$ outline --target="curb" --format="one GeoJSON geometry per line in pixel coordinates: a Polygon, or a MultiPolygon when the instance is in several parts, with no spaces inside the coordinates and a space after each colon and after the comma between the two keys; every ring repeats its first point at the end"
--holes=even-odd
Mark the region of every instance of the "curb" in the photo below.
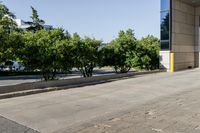
{"type": "Polygon", "coordinates": [[[111,82],[117,79],[121,79],[136,76],[143,75],[160,73],[165,71],[157,70],[156,71],[138,72],[132,72],[124,74],[120,74],[108,75],[99,76],[87,78],[80,78],[61,80],[45,82],[42,82],[28,83],[10,86],[0,87],[0,99],[5,99],[10,98],[23,96],[35,94],[48,92],[53,91],[69,89],[81,87],[89,85],[101,84],[102,83],[111,82]]]}

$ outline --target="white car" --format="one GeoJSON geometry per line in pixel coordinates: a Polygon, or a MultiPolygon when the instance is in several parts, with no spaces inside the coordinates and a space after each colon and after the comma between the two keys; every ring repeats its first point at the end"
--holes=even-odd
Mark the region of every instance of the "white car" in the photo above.
{"type": "Polygon", "coordinates": [[[17,71],[23,71],[25,68],[21,62],[16,61],[12,61],[8,60],[10,61],[6,61],[4,65],[3,71],[12,71],[10,70],[17,71]]]}

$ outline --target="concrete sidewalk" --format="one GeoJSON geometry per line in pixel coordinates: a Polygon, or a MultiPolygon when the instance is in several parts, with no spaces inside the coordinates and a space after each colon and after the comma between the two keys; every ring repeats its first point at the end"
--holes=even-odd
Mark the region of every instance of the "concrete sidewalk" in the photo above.
{"type": "Polygon", "coordinates": [[[21,97],[2,100],[0,100],[0,115],[36,130],[41,132],[48,133],[59,133],[76,132],[91,126],[95,123],[106,120],[111,119],[115,116],[120,116],[129,112],[134,111],[134,108],[142,106],[138,109],[144,110],[142,105],[152,101],[160,102],[162,98],[163,99],[167,97],[170,98],[170,97],[174,98],[177,94],[181,94],[189,91],[193,92],[195,90],[200,87],[200,69],[195,69],[186,71],[174,73],[162,73],[147,75],[139,77],[116,81],[108,83],[90,86],[82,87],[74,89],[52,92],[21,97]]]}
{"type": "Polygon", "coordinates": [[[0,117],[0,133],[40,133],[32,129],[19,124],[13,121],[7,119],[1,116],[0,117]]]}

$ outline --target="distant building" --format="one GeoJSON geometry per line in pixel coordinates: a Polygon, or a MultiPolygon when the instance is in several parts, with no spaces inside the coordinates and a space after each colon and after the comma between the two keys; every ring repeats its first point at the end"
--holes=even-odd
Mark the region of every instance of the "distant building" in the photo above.
{"type": "MultiPolygon", "coordinates": [[[[15,19],[15,21],[17,24],[18,28],[22,29],[26,29],[34,26],[32,22],[28,21],[25,21],[21,19],[15,19]]],[[[53,26],[49,25],[42,25],[44,28],[48,30],[49,29],[53,29],[53,26]]]]}

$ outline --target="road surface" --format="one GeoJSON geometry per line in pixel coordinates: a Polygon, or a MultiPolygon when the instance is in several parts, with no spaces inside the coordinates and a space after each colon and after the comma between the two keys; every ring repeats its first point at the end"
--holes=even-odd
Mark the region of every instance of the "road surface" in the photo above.
{"type": "MultiPolygon", "coordinates": [[[[34,82],[41,81],[42,77],[42,75],[23,75],[25,76],[21,75],[23,76],[3,76],[1,77],[0,75],[0,86],[7,86],[20,84],[25,83],[30,83],[34,82]]],[[[115,74],[115,72],[111,69],[95,69],[94,72],[94,76],[105,75],[111,74],[115,74]]],[[[81,77],[79,72],[73,72],[73,74],[69,74],[65,75],[61,74],[59,75],[58,73],[57,78],[62,79],[66,79],[77,78],[81,77]]]]}
{"type": "Polygon", "coordinates": [[[147,75],[127,79],[119,80],[102,84],[77,88],[40,94],[15,98],[0,100],[0,115],[12,121],[43,133],[124,133],[154,133],[158,132],[169,133],[200,133],[200,127],[200,70],[197,69],[173,73],[163,73],[147,75]]]}

